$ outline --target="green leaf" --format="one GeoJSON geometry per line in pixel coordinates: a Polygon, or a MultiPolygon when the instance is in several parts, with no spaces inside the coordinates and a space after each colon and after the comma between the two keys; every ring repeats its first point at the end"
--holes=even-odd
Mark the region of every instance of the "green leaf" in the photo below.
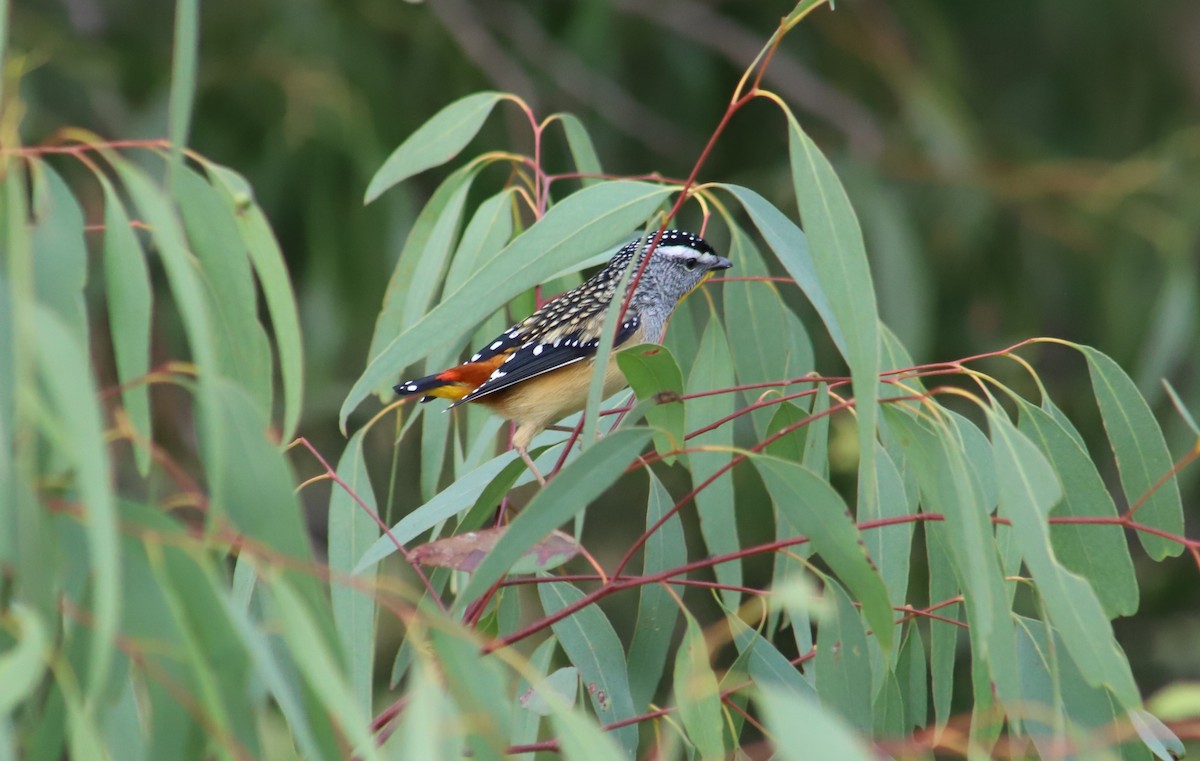
{"type": "Polygon", "coordinates": [[[1025,562],[1044,601],[1048,617],[1061,636],[1069,653],[1089,684],[1108,687],[1126,709],[1140,706],[1140,696],[1127,662],[1101,606],[1090,585],[1061,566],[1051,551],[1047,523],[1050,509],[1062,496],[1062,488],[1051,465],[1032,443],[1013,426],[1004,412],[994,410],[990,414],[996,473],[1000,488],[1000,515],[1010,519],[1021,544],[1025,562]]]}
{"type": "MultiPolygon", "coordinates": [[[[654,436],[656,450],[662,455],[683,447],[685,428],[685,407],[681,398],[683,391],[683,379],[681,370],[670,352],[664,347],[654,344],[642,344],[616,353],[616,362],[639,400],[656,402],[646,409],[646,421],[655,429],[654,436]]],[[[668,465],[674,462],[675,456],[663,458],[668,465]]]]}
{"type": "Polygon", "coordinates": [[[735,645],[741,655],[747,657],[746,663],[750,676],[760,688],[770,686],[776,690],[789,692],[798,697],[817,699],[817,693],[809,682],[791,662],[767,639],[740,619],[737,614],[726,609],[726,619],[729,624],[735,645]]]}
{"type": "Polygon", "coordinates": [[[416,174],[444,163],[455,157],[475,136],[496,104],[509,96],[496,92],[479,92],[460,99],[446,106],[428,120],[396,148],[372,178],[365,194],[364,203],[370,203],[389,188],[416,174]]]}
{"type": "Polygon", "coordinates": [[[121,569],[117,512],[111,488],[113,476],[87,350],[56,312],[39,305],[37,312],[39,373],[55,413],[55,419],[45,421],[59,450],[65,455],[74,472],[75,486],[85,511],[83,522],[87,535],[91,577],[90,613],[92,634],[86,685],[89,703],[97,699],[106,684],[115,645],[122,601],[121,569]]]}
{"type": "Polygon", "coordinates": [[[925,727],[928,722],[928,706],[929,674],[927,668],[926,653],[919,626],[914,623],[909,625],[900,652],[895,674],[905,710],[904,725],[902,731],[907,731],[915,727],[925,727]]]}
{"type": "MultiPolygon", "coordinates": [[[[801,426],[768,444],[763,450],[765,454],[778,459],[800,463],[804,456],[806,436],[809,426],[801,426]]],[[[764,437],[768,439],[784,429],[804,421],[808,416],[808,411],[791,402],[783,402],[775,406],[775,410],[765,431],[764,437]]]]}
{"type": "MultiPolygon", "coordinates": [[[[598,175],[602,174],[603,170],[592,140],[583,123],[573,114],[563,113],[557,115],[559,121],[562,126],[576,170],[580,174],[598,175]]],[[[580,180],[585,187],[601,181],[597,176],[580,180]]]]}
{"type": "MultiPolygon", "coordinates": [[[[883,414],[918,481],[925,511],[943,513],[946,530],[942,535],[958,585],[965,597],[973,651],[978,662],[985,662],[996,691],[1005,703],[1016,699],[1015,664],[1015,645],[1004,578],[1000,567],[995,538],[987,511],[980,502],[981,496],[971,477],[959,428],[952,423],[936,427],[924,416],[918,418],[889,405],[883,414]]],[[[938,681],[949,676],[938,671],[942,663],[934,659],[935,704],[941,721],[943,706],[939,701],[938,681]]]]}
{"type": "Polygon", "coordinates": [[[508,530],[480,565],[456,601],[455,606],[458,610],[479,597],[507,572],[510,567],[528,550],[552,531],[580,512],[616,481],[649,440],[649,431],[644,429],[628,429],[612,433],[586,450],[580,457],[569,464],[542,489],[509,526],[508,530]]]}
{"type": "MultiPolygon", "coordinates": [[[[148,383],[132,383],[149,372],[153,297],[149,271],[141,245],[131,226],[127,213],[112,184],[104,173],[98,171],[95,176],[100,183],[104,196],[104,244],[103,259],[106,300],[118,380],[123,386],[122,402],[134,430],[147,442],[152,438],[148,383]]],[[[150,447],[134,445],[133,451],[139,472],[144,477],[148,472],[151,460],[150,447]]]]}
{"type": "Polygon", "coordinates": [[[299,421],[303,399],[303,351],[299,316],[295,295],[281,249],[261,208],[254,200],[248,182],[234,171],[209,162],[206,166],[214,183],[223,190],[225,200],[238,220],[240,233],[264,296],[270,317],[284,393],[284,403],[281,439],[287,443],[294,435],[299,421]]]}
{"type": "MultiPolygon", "coordinates": [[[[1110,619],[1136,612],[1138,605],[1138,587],[1124,530],[1118,525],[1058,524],[1050,527],[1050,536],[1055,556],[1067,569],[1088,579],[1110,619]]],[[[1030,438],[1049,461],[1062,485],[1062,498],[1051,510],[1051,515],[1078,517],[1092,516],[1114,518],[1118,515],[1116,506],[1087,452],[1048,412],[1020,400],[1019,430],[1030,438]]]]}
{"type": "Polygon", "coordinates": [[[400,718],[400,726],[393,736],[382,748],[388,759],[446,759],[460,757],[464,749],[464,738],[459,734],[467,728],[468,722],[458,712],[434,666],[418,661],[414,666],[407,694],[409,700],[400,718]]]}
{"type": "MultiPolygon", "coordinates": [[[[1132,381],[1116,363],[1104,354],[1090,347],[1075,345],[1087,359],[1093,387],[1112,450],[1115,456],[1123,490],[1131,506],[1145,497],[1134,516],[1137,522],[1178,536],[1183,536],[1184,529],[1181,500],[1177,480],[1173,475],[1155,489],[1157,482],[1169,474],[1174,467],[1161,430],[1144,399],[1132,381]]],[[[1181,544],[1139,530],[1137,535],[1148,555],[1157,560],[1180,554],[1184,550],[1181,544]]]]}
{"type": "MultiPolygon", "coordinates": [[[[791,320],[794,316],[785,305],[783,296],[773,282],[735,281],[722,285],[725,318],[724,323],[728,332],[739,385],[760,384],[798,377],[814,369],[815,360],[811,343],[802,323],[791,320]]],[[[730,253],[736,273],[743,277],[765,276],[770,274],[760,254],[742,231],[735,227],[730,253]]],[[[744,396],[751,402],[804,389],[803,384],[787,388],[757,389],[744,392],[744,396]]],[[[751,413],[757,430],[762,434],[771,418],[773,409],[763,408],[751,413]]]]}
{"type": "MultiPolygon", "coordinates": [[[[341,456],[336,471],[340,479],[361,499],[365,506],[359,504],[348,491],[337,484],[332,485],[328,513],[328,562],[330,570],[350,575],[359,557],[380,535],[380,530],[368,510],[378,515],[377,503],[364,460],[363,439],[366,429],[362,429],[352,436],[341,456]]],[[[362,708],[369,711],[372,706],[376,619],[375,599],[361,588],[333,579],[330,585],[333,618],[346,655],[352,688],[362,708]]],[[[375,583],[377,572],[375,565],[352,577],[368,589],[375,583]]]]}
{"type": "Polygon", "coordinates": [[[514,216],[513,207],[516,196],[515,190],[509,188],[489,198],[480,204],[466,226],[451,260],[444,287],[444,293],[451,293],[464,283],[472,273],[494,258],[504,247],[512,236],[514,216]]]}
{"type": "Polygon", "coordinates": [[[1141,709],[1130,709],[1128,715],[1135,730],[1146,745],[1156,757],[1162,761],[1172,761],[1183,758],[1186,754],[1186,749],[1177,736],[1162,722],[1151,714],[1141,709]]]}
{"type": "Polygon", "coordinates": [[[781,514],[795,529],[798,534],[809,537],[815,550],[856,597],[863,607],[863,612],[884,650],[890,649],[893,632],[893,618],[887,588],[866,551],[863,540],[840,495],[825,481],[799,464],[764,456],[756,456],[753,460],[781,514]]]}
{"type": "MultiPolygon", "coordinates": [[[[536,741],[541,725],[541,714],[533,708],[535,689],[534,684],[538,685],[536,700],[539,706],[546,709],[546,716],[553,713],[555,700],[561,700],[565,691],[541,689],[540,680],[544,680],[549,669],[551,660],[557,652],[558,642],[552,634],[540,644],[529,657],[529,667],[521,671],[515,690],[518,699],[513,706],[511,744],[524,744],[536,741]]],[[[564,707],[568,710],[574,706],[577,695],[578,670],[567,666],[574,675],[575,691],[570,697],[570,704],[564,707]]],[[[556,683],[556,688],[566,686],[556,683]]]]}
{"type": "MultiPolygon", "coordinates": [[[[954,686],[954,673],[961,628],[949,622],[930,619],[929,623],[930,639],[929,667],[935,720],[938,727],[945,726],[951,715],[954,686]]],[[[949,545],[952,539],[945,524],[925,523],[927,557],[930,570],[929,585],[929,599],[934,605],[959,595],[960,588],[952,566],[949,545]]],[[[953,620],[961,620],[961,602],[937,610],[939,616],[953,620]]]]}
{"type": "Polygon", "coordinates": [[[686,628],[683,639],[676,654],[674,673],[674,693],[682,721],[690,739],[703,759],[724,759],[726,755],[723,739],[723,719],[719,685],[710,663],[710,656],[703,633],[694,618],[685,611],[686,628]]]}
{"type": "MultiPolygon", "coordinates": [[[[710,555],[727,554],[739,549],[736,506],[732,474],[727,471],[696,495],[695,501],[704,543],[710,555]]],[[[733,361],[726,336],[720,322],[714,318],[706,326],[686,385],[690,392],[717,390],[734,385],[733,361]]],[[[731,450],[733,443],[733,425],[728,423],[689,439],[689,447],[712,447],[718,451],[688,453],[693,487],[698,486],[727,464],[733,456],[731,450]]],[[[688,400],[688,412],[693,425],[714,423],[734,412],[735,394],[715,394],[688,400]]],[[[741,561],[718,564],[714,569],[718,581],[724,585],[739,586],[743,583],[741,561]]],[[[725,606],[737,607],[738,592],[722,589],[720,595],[725,606]]]]}
{"type": "Polygon", "coordinates": [[[831,338],[840,351],[845,355],[846,345],[842,327],[821,282],[804,232],[791,220],[757,192],[740,186],[723,184],[723,188],[730,192],[742,205],[777,258],[808,299],[824,323],[831,338]]]}
{"type": "Polygon", "coordinates": [[[562,752],[566,761],[620,761],[634,758],[634,754],[617,745],[614,739],[622,729],[615,732],[602,732],[592,721],[580,714],[565,708],[558,708],[552,712],[551,719],[554,730],[562,744],[562,752]]]}
{"type": "Polygon", "coordinates": [[[83,213],[66,183],[59,174],[43,161],[31,162],[33,227],[31,236],[34,283],[38,300],[57,314],[80,345],[88,345],[88,327],[83,292],[87,277],[87,252],[84,237],[84,220],[83,213]]]}
{"type": "Polygon", "coordinates": [[[525,290],[627,237],[628,230],[644,221],[673,189],[639,182],[616,181],[585,188],[555,205],[538,221],[415,324],[396,337],[375,356],[351,390],[341,408],[340,423],[344,430],[348,415],[373,390],[396,377],[403,368],[429,355],[440,346],[463,339],[483,319],[525,290]]]}
{"type": "Polygon", "coordinates": [[[871,761],[876,757],[867,745],[841,717],[823,707],[816,701],[769,686],[759,686],[756,701],[762,711],[774,750],[781,761],[809,761],[813,759],[837,759],[841,761],[871,761]]]}
{"type": "MultiPolygon", "coordinates": [[[[492,481],[511,463],[518,459],[516,452],[509,450],[460,476],[449,486],[423,505],[407,515],[391,528],[391,536],[404,545],[425,531],[472,506],[492,481]]],[[[395,543],[391,537],[385,535],[378,538],[363,554],[358,560],[353,573],[361,573],[368,567],[375,564],[396,551],[395,543]]]]}
{"type": "Polygon", "coordinates": [[[519,696],[519,701],[522,707],[539,715],[548,716],[552,712],[549,706],[548,695],[553,695],[563,702],[566,706],[574,706],[578,695],[579,679],[579,670],[574,667],[563,667],[550,674],[544,679],[531,687],[519,696]]]}
{"type": "MultiPolygon", "coordinates": [[[[590,605],[552,624],[553,631],[572,664],[578,668],[598,719],[605,724],[630,718],[637,714],[630,692],[627,667],[621,643],[610,623],[598,606],[590,605]]],[[[583,593],[566,581],[538,584],[539,597],[548,616],[583,598],[583,593]]],[[[611,731],[627,757],[635,757],[638,743],[638,732],[636,724],[611,731]]],[[[602,442],[589,451],[598,449],[602,442]]]]}
{"type": "Polygon", "coordinates": [[[167,132],[171,147],[171,173],[175,179],[183,168],[183,150],[187,142],[196,87],[199,38],[199,0],[178,0],[176,4],[171,75],[167,109],[167,132]]]}
{"type": "Polygon", "coordinates": [[[369,761],[382,761],[374,738],[369,730],[369,716],[359,705],[350,686],[343,677],[338,655],[332,651],[317,622],[311,618],[308,606],[301,595],[281,576],[268,581],[270,608],[300,672],[323,706],[337,722],[339,728],[351,745],[356,756],[369,761]]]}
{"type": "MultiPolygon", "coordinates": [[[[659,584],[645,584],[640,587],[636,621],[628,653],[630,690],[635,708],[643,710],[652,700],[666,663],[666,658],[680,612],[670,593],[659,584]]],[[[644,547],[643,575],[651,575],[681,566],[687,562],[687,548],[680,517],[676,513],[649,537],[644,547]]],[[[646,516],[646,530],[650,529],[674,505],[670,495],[652,470],[646,469],[649,480],[649,493],[646,516]]]]}
{"type": "MultiPolygon", "coordinates": [[[[822,618],[818,629],[815,676],[818,692],[824,705],[837,712],[852,725],[869,734],[872,728],[872,672],[866,633],[860,616],[853,603],[837,583],[827,578],[825,592],[835,599],[831,614],[822,618]]],[[[891,632],[890,621],[887,630],[891,632]]]]}
{"type": "Polygon", "coordinates": [[[10,628],[10,622],[5,621],[8,632],[15,628],[19,634],[13,647],[0,653],[0,723],[8,723],[10,713],[24,702],[38,686],[47,667],[51,643],[45,625],[33,610],[18,602],[14,602],[3,618],[10,618],[16,626],[10,628]]]}
{"type": "Polygon", "coordinates": [[[221,374],[241,386],[255,402],[264,418],[272,412],[273,373],[270,346],[265,330],[259,321],[256,288],[251,268],[236,223],[216,189],[190,168],[183,167],[174,173],[174,190],[191,249],[198,261],[216,336],[216,348],[221,374]]]}
{"type": "Polygon", "coordinates": [[[467,744],[474,758],[499,760],[504,759],[510,733],[509,723],[511,719],[505,674],[496,657],[481,655],[479,643],[468,637],[466,632],[445,621],[429,630],[429,639],[451,694],[463,715],[470,718],[466,725],[468,733],[467,744]]]}
{"type": "Polygon", "coordinates": [[[854,388],[859,451],[857,494],[858,516],[863,520],[878,515],[880,496],[875,459],[878,421],[879,373],[881,368],[879,319],[874,287],[860,227],[845,191],[828,161],[802,129],[793,115],[785,109],[789,127],[789,153],[796,197],[818,276],[845,336],[844,356],[849,366],[854,388]]]}
{"type": "MultiPolygon", "coordinates": [[[[913,522],[903,522],[863,531],[862,538],[867,555],[872,559],[888,591],[890,603],[894,606],[904,605],[907,600],[910,572],[910,560],[914,527],[913,522]]],[[[884,447],[878,444],[877,463],[881,497],[879,519],[900,518],[914,514],[918,511],[915,502],[911,502],[901,474],[884,447]]]]}

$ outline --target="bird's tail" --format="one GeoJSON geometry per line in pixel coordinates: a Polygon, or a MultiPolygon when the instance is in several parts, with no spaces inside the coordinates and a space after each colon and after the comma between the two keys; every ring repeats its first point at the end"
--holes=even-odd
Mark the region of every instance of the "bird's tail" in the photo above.
{"type": "Polygon", "coordinates": [[[444,377],[448,373],[444,372],[420,378],[404,381],[394,386],[394,391],[401,396],[409,396],[417,394],[422,394],[421,402],[426,402],[436,398],[442,398],[456,401],[467,395],[473,389],[469,385],[451,377],[444,377]]]}

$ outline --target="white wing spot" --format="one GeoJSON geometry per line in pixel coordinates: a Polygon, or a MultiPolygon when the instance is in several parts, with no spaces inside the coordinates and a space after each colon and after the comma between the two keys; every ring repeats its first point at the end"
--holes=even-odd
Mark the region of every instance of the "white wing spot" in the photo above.
{"type": "Polygon", "coordinates": [[[495,350],[499,348],[503,345],[503,341],[497,340],[488,348],[491,350],[495,350]]]}
{"type": "Polygon", "coordinates": [[[482,355],[480,354],[482,353],[476,353],[471,357],[470,362],[475,362],[480,360],[482,355]]]}
{"type": "Polygon", "coordinates": [[[503,371],[498,369],[494,371],[492,378],[500,378],[505,376],[507,374],[503,371]]]}
{"type": "Polygon", "coordinates": [[[418,389],[417,385],[413,383],[408,383],[405,387],[407,391],[412,392],[416,392],[418,389]]]}
{"type": "Polygon", "coordinates": [[[533,354],[538,357],[542,352],[544,348],[544,345],[538,345],[533,348],[533,354]]]}

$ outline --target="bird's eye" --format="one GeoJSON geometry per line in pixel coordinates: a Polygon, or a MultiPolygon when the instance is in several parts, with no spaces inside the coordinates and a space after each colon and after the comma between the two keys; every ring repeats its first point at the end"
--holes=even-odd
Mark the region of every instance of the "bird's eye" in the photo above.
{"type": "Polygon", "coordinates": [[[684,262],[684,266],[686,270],[691,271],[695,269],[698,263],[696,258],[689,258],[684,262]]]}

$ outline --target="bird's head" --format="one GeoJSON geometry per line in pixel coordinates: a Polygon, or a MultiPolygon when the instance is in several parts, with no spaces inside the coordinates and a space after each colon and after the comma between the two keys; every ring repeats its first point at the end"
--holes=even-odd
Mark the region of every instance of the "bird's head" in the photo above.
{"type": "MultiPolygon", "coordinates": [[[[719,270],[728,269],[731,265],[729,260],[716,254],[713,248],[699,236],[681,230],[666,230],[663,234],[638,285],[633,301],[641,312],[650,307],[656,311],[664,310],[669,314],[679,302],[719,270]]],[[[609,265],[617,265],[619,271],[624,269],[635,251],[640,251],[643,257],[650,244],[639,239],[624,247],[609,265]]],[[[640,267],[640,260],[635,266],[640,267]]]]}

